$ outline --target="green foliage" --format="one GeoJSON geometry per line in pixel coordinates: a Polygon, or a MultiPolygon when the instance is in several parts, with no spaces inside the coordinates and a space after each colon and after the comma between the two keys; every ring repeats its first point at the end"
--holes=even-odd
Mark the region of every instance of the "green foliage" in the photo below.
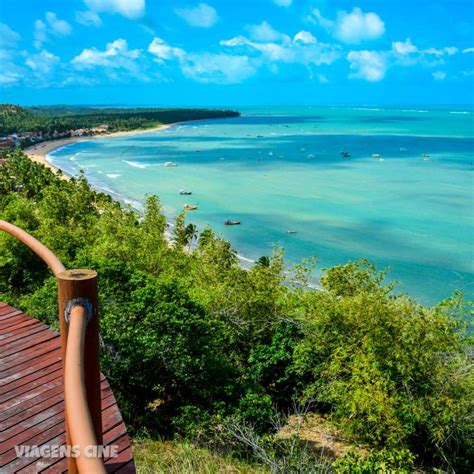
{"type": "Polygon", "coordinates": [[[198,120],[214,118],[238,116],[239,113],[227,110],[191,109],[160,109],[140,108],[136,109],[130,108],[99,108],[89,107],[85,108],[75,107],[31,107],[26,109],[15,105],[0,104],[0,135],[28,132],[40,132],[49,136],[55,132],[62,133],[72,130],[84,128],[92,128],[104,124],[108,124],[108,131],[127,130],[152,127],[161,124],[166,124],[192,120],[198,120]]]}
{"type": "Polygon", "coordinates": [[[211,452],[207,449],[198,447],[185,440],[179,440],[175,442],[163,441],[154,441],[147,438],[139,438],[134,440],[133,445],[134,460],[138,474],[217,474],[222,473],[245,474],[262,474],[271,472],[266,468],[234,459],[230,455],[221,456],[211,452]]]}
{"type": "MultiPolygon", "coordinates": [[[[425,308],[406,296],[395,296],[383,281],[385,273],[379,273],[367,260],[327,269],[321,279],[324,292],[308,287],[315,260],[303,261],[290,275],[285,266],[281,248],[244,271],[232,246],[208,228],[201,231],[194,251],[184,251],[197,237],[197,229],[180,214],[173,230],[173,245],[165,237],[167,225],[158,197],[148,196],[143,215],[112,201],[110,197],[92,190],[83,176],[67,182],[15,150],[0,168],[0,218],[22,227],[52,249],[68,268],[93,268],[98,272],[101,308],[102,368],[112,385],[123,414],[132,432],[143,431],[165,437],[181,435],[217,446],[230,419],[252,427],[252,433],[236,429],[234,435],[249,437],[258,445],[244,450],[229,442],[242,456],[249,453],[277,472],[314,472],[314,467],[325,469],[294,440],[278,440],[271,419],[274,412],[287,413],[296,401],[312,402],[313,409],[327,414],[342,431],[373,449],[373,454],[363,459],[348,455],[338,466],[341,471],[404,470],[417,463],[467,473],[474,451],[472,438],[474,387],[471,357],[473,343],[465,324],[472,315],[470,304],[458,293],[433,308],[425,308]]],[[[56,289],[54,279],[36,256],[16,240],[2,233],[0,237],[0,296],[56,328],[56,289]]]]}
{"type": "Polygon", "coordinates": [[[339,459],[334,463],[334,467],[337,473],[371,474],[374,473],[391,473],[395,472],[401,474],[407,474],[413,472],[414,468],[414,455],[408,450],[403,449],[399,450],[386,450],[374,451],[365,457],[359,454],[353,452],[349,452],[343,457],[339,459]]]}

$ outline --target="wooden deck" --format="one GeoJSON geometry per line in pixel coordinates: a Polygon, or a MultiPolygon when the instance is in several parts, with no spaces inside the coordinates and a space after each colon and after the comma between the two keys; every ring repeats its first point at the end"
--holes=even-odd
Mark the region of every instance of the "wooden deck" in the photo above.
{"type": "MultiPolygon", "coordinates": [[[[15,446],[21,445],[28,446],[65,445],[63,387],[60,342],[59,335],[37,320],[3,303],[0,303],[0,473],[54,473],[67,472],[67,462],[65,458],[44,458],[17,457],[15,446]]],[[[129,438],[113,393],[103,374],[101,384],[104,446],[113,445],[117,446],[118,457],[105,458],[107,471],[111,473],[134,473],[135,469],[129,438]]]]}

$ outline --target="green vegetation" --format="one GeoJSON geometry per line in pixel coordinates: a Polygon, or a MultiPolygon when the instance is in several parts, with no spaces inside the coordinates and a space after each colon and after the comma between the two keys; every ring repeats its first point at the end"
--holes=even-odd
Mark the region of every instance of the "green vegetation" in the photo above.
{"type": "Polygon", "coordinates": [[[158,125],[184,121],[236,116],[240,113],[227,110],[148,108],[109,108],[89,107],[85,108],[67,107],[37,107],[23,108],[18,106],[5,104],[0,106],[0,136],[14,133],[35,132],[40,132],[46,135],[51,135],[55,132],[64,133],[71,130],[96,127],[104,124],[108,125],[108,131],[129,130],[154,127],[158,125]]]}
{"type": "Polygon", "coordinates": [[[233,459],[228,456],[220,456],[204,448],[198,448],[185,441],[178,442],[158,441],[145,438],[139,438],[133,441],[134,458],[138,474],[154,474],[158,473],[169,474],[219,474],[223,473],[242,474],[267,474],[271,471],[257,465],[251,465],[247,463],[233,459]]]}
{"type": "MultiPolygon", "coordinates": [[[[216,473],[226,463],[251,462],[275,472],[408,472],[416,468],[471,472],[474,451],[473,432],[474,379],[472,368],[472,338],[466,328],[472,306],[459,293],[430,309],[405,296],[395,296],[381,273],[365,260],[326,270],[322,281],[325,291],[312,290],[307,284],[314,262],[301,262],[288,276],[280,249],[247,270],[241,268],[232,246],[209,229],[201,231],[194,251],[187,249],[197,233],[180,214],[172,246],[165,237],[166,221],[157,197],[149,196],[143,216],[91,190],[83,176],[69,182],[57,178],[51,171],[31,162],[17,150],[0,167],[0,218],[21,226],[53,250],[69,268],[93,268],[99,272],[103,350],[102,365],[133,435],[147,434],[149,451],[156,439],[185,439],[184,445],[172,448],[184,452],[182,463],[169,467],[169,472],[192,470],[216,473]],[[327,419],[355,446],[364,445],[364,451],[353,450],[329,466],[330,454],[324,456],[295,434],[282,438],[279,433],[288,416],[302,407],[327,419]]],[[[56,281],[31,252],[8,235],[0,235],[0,298],[56,327],[56,281]]],[[[156,443],[157,454],[147,453],[145,464],[168,465],[156,443]]],[[[246,472],[245,467],[234,467],[232,472],[246,472]]]]}

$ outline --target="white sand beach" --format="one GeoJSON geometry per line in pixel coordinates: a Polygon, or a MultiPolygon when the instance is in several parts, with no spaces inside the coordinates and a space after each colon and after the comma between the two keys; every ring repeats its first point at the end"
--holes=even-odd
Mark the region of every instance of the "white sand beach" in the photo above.
{"type": "MultiPolygon", "coordinates": [[[[24,153],[33,161],[44,165],[55,172],[60,170],[59,169],[47,161],[46,156],[51,152],[56,149],[69,144],[88,140],[92,140],[115,137],[119,137],[131,135],[135,135],[162,130],[169,128],[176,124],[172,123],[173,124],[166,124],[151,128],[126,131],[122,131],[109,133],[95,136],[75,137],[66,138],[39,143],[24,149],[24,153]]],[[[70,179],[67,175],[62,174],[62,179],[70,179]]]]}

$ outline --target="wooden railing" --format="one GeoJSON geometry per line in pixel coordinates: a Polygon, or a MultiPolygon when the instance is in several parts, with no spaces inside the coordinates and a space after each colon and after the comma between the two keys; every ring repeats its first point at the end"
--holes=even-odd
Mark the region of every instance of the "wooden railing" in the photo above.
{"type": "Polygon", "coordinates": [[[46,263],[56,277],[58,285],[58,302],[64,387],[66,444],[80,448],[77,457],[68,456],[68,473],[106,473],[102,458],[89,455],[100,451],[97,447],[103,444],[102,431],[99,351],[99,328],[97,286],[97,275],[95,271],[82,269],[74,270],[66,270],[62,263],[49,249],[23,230],[0,219],[0,229],[8,233],[26,245],[46,263]]]}

